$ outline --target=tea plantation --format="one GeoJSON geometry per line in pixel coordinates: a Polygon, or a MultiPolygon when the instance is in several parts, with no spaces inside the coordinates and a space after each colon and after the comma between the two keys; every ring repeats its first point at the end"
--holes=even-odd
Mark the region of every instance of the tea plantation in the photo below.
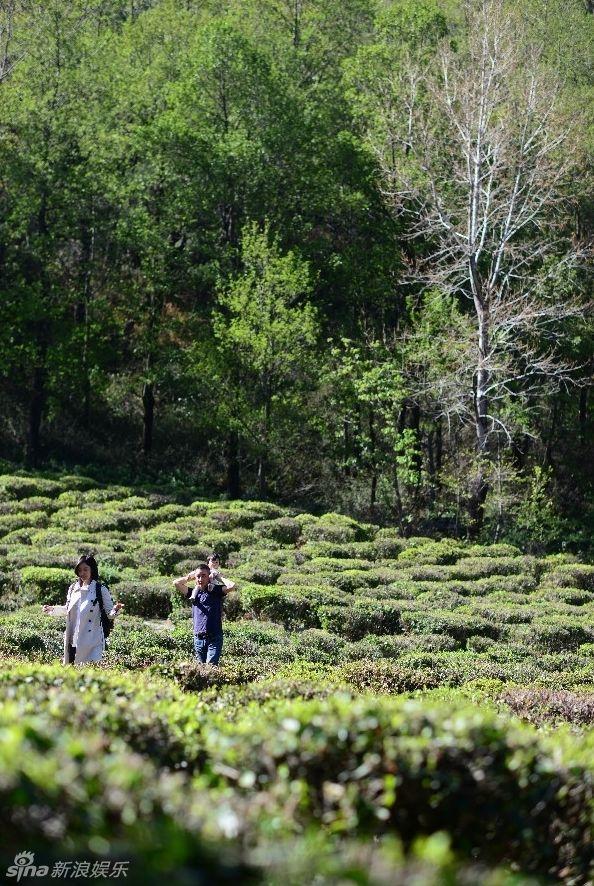
{"type": "Polygon", "coordinates": [[[400,538],[396,530],[360,523],[335,513],[317,517],[263,502],[199,500],[195,491],[103,486],[82,476],[0,476],[0,639],[2,864],[26,849],[49,865],[58,860],[129,859],[128,882],[214,883],[511,884],[594,882],[594,567],[565,554],[534,558],[507,544],[479,546],[452,539],[400,538]],[[101,666],[62,667],[63,620],[42,614],[41,604],[63,602],[77,555],[94,550],[104,580],[124,606],[101,666]],[[189,605],[173,592],[172,578],[187,573],[214,548],[223,555],[225,573],[239,588],[226,599],[225,644],[219,669],[194,662],[189,605]]]}

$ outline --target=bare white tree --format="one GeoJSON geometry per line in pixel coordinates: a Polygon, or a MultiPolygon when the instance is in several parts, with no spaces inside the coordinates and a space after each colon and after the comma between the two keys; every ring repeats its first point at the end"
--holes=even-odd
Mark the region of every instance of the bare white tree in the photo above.
{"type": "Polygon", "coordinates": [[[380,100],[380,124],[372,138],[381,165],[384,195],[392,208],[405,221],[406,236],[423,243],[410,267],[410,279],[446,293],[464,294],[472,302],[475,331],[474,345],[455,376],[440,380],[443,410],[472,422],[476,433],[477,471],[470,483],[469,511],[474,529],[480,527],[488,486],[486,461],[492,436],[502,434],[510,440],[511,430],[501,405],[521,393],[525,396],[553,379],[557,385],[571,377],[572,367],[559,358],[560,321],[585,309],[579,298],[561,296],[555,282],[569,274],[582,251],[570,238],[567,184],[576,162],[573,137],[576,125],[563,108],[560,82],[543,64],[537,47],[525,44],[502,0],[467,0],[465,36],[455,50],[450,39],[444,41],[428,66],[409,61],[387,78],[380,100]]]}
{"type": "Polygon", "coordinates": [[[12,54],[15,23],[15,19],[17,15],[19,6],[17,0],[3,0],[0,3],[0,81],[6,78],[10,73],[15,64],[15,60],[12,54]]]}

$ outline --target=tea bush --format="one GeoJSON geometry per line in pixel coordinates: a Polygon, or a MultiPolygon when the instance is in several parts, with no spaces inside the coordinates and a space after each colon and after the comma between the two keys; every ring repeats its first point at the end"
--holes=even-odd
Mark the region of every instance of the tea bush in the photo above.
{"type": "Polygon", "coordinates": [[[272,520],[263,520],[259,522],[256,527],[256,534],[265,539],[269,539],[287,545],[295,545],[301,534],[301,527],[297,521],[289,517],[279,517],[272,520]]]}
{"type": "Polygon", "coordinates": [[[137,581],[122,581],[117,586],[117,591],[113,591],[118,601],[124,604],[126,613],[146,618],[163,619],[168,618],[172,610],[171,596],[174,591],[170,589],[169,583],[165,580],[161,582],[137,581]]]}
{"type": "Polygon", "coordinates": [[[354,605],[348,606],[325,605],[317,607],[321,626],[328,631],[338,634],[350,640],[358,640],[369,634],[381,634],[396,633],[402,630],[401,612],[399,607],[384,602],[373,605],[363,601],[356,601],[354,605]]]}
{"type": "MultiPolygon", "coordinates": [[[[127,858],[133,881],[158,884],[167,873],[176,882],[181,868],[194,879],[211,878],[217,882],[232,884],[251,875],[248,866],[238,862],[236,849],[231,844],[216,852],[203,846],[200,834],[199,815],[182,812],[188,791],[178,775],[159,775],[150,761],[127,750],[123,743],[113,742],[109,747],[99,733],[81,735],[68,731],[57,730],[51,722],[33,715],[23,718],[10,706],[1,714],[0,729],[4,738],[0,751],[0,764],[3,774],[0,790],[0,803],[3,809],[3,836],[0,860],[6,867],[25,846],[34,851],[37,865],[44,863],[50,868],[59,860],[82,857],[96,861],[111,856],[127,858]]],[[[212,820],[223,819],[224,808],[217,810],[209,803],[212,820]]]]}
{"type": "Polygon", "coordinates": [[[28,566],[20,570],[20,585],[33,592],[35,599],[48,604],[63,604],[66,599],[68,587],[75,581],[76,577],[71,569],[65,569],[37,566],[28,566]]]}
{"type": "Polygon", "coordinates": [[[320,627],[320,622],[318,614],[312,603],[311,596],[297,589],[255,586],[245,588],[242,592],[242,600],[247,612],[253,613],[255,617],[277,621],[287,627],[320,627]]]}
{"type": "Polygon", "coordinates": [[[287,702],[268,710],[259,706],[230,723],[220,720],[205,736],[211,782],[226,781],[241,790],[266,789],[283,809],[297,787],[307,800],[300,809],[338,829],[376,832],[393,829],[406,840],[422,833],[448,830],[455,848],[480,854],[481,859],[514,861],[524,869],[546,874],[554,871],[585,878],[592,872],[593,852],[591,839],[593,786],[592,771],[572,759],[569,748],[560,761],[554,742],[539,741],[533,732],[486,710],[478,711],[475,707],[456,710],[409,701],[403,702],[334,696],[322,701],[287,702]]]}

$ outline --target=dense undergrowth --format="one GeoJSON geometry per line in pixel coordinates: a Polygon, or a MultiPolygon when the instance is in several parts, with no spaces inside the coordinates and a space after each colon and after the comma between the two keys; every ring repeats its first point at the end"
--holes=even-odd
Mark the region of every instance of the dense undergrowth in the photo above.
{"type": "Polygon", "coordinates": [[[47,477],[0,476],[0,615],[2,771],[0,790],[6,859],[27,848],[42,858],[131,858],[131,879],[152,883],[166,872],[173,882],[259,882],[466,883],[589,882],[594,874],[592,819],[594,804],[594,567],[565,554],[536,558],[508,545],[477,546],[449,539],[409,538],[335,514],[313,517],[263,502],[198,500],[193,492],[101,486],[82,477],[47,477]],[[103,578],[125,606],[100,667],[66,668],[56,663],[62,652],[62,621],[42,615],[40,603],[63,601],[76,555],[95,550],[103,578]],[[171,582],[215,547],[240,590],[227,598],[224,655],[219,669],[194,663],[188,606],[171,592],[171,582]]]}

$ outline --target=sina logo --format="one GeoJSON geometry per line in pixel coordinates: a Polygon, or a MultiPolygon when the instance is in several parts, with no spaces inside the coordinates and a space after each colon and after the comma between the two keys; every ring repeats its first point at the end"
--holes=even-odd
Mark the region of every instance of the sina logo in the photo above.
{"type": "Polygon", "coordinates": [[[23,877],[30,876],[36,876],[38,877],[47,876],[49,868],[43,865],[37,866],[34,865],[34,854],[31,852],[21,852],[15,856],[14,864],[8,867],[6,877],[15,877],[17,882],[23,877]]]}

